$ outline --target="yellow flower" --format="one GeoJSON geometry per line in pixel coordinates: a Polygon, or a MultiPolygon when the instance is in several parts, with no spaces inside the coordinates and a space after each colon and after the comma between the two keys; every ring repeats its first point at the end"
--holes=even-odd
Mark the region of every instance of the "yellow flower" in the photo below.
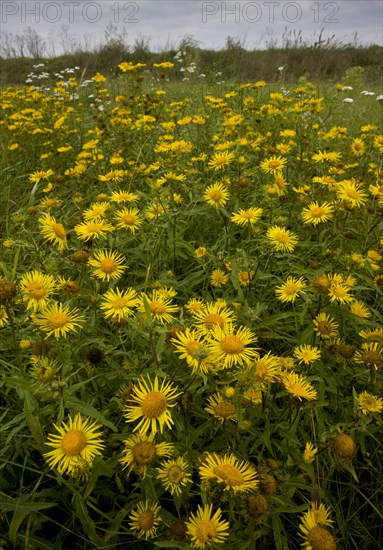
{"type": "Polygon", "coordinates": [[[178,457],[176,460],[168,460],[163,463],[161,467],[157,469],[157,477],[161,482],[167,491],[168,490],[173,495],[181,495],[183,489],[191,480],[191,475],[188,464],[182,457],[178,457]]]}
{"type": "Polygon", "coordinates": [[[266,236],[272,245],[277,251],[286,252],[292,252],[294,249],[298,241],[297,235],[290,231],[282,227],[276,225],[271,227],[267,231],[266,236]]]}
{"type": "Polygon", "coordinates": [[[308,205],[308,207],[304,208],[302,214],[302,219],[305,224],[311,224],[315,226],[320,223],[325,222],[332,219],[333,206],[326,202],[321,205],[317,202],[314,201],[308,205]]]}
{"type": "Polygon", "coordinates": [[[376,368],[383,366],[383,346],[378,342],[372,342],[370,343],[363,343],[360,350],[355,353],[354,358],[355,362],[361,364],[366,364],[372,366],[376,368]]]}
{"type": "Polygon", "coordinates": [[[236,409],[233,403],[229,401],[224,399],[218,392],[208,398],[208,406],[204,409],[222,422],[222,423],[226,420],[231,420],[236,421],[237,419],[236,409]]]}
{"type": "Polygon", "coordinates": [[[38,220],[40,225],[40,230],[45,240],[49,241],[53,241],[54,244],[57,245],[59,251],[62,252],[67,246],[67,241],[66,232],[62,224],[57,222],[56,219],[48,214],[45,214],[38,220]]]}
{"type": "Polygon", "coordinates": [[[319,336],[324,339],[329,338],[334,338],[337,334],[337,330],[339,326],[338,324],[331,316],[324,312],[322,312],[317,315],[313,321],[314,329],[319,336]]]}
{"type": "Polygon", "coordinates": [[[255,384],[261,387],[266,386],[277,381],[280,377],[280,359],[269,352],[267,354],[261,357],[257,357],[253,362],[248,365],[243,374],[245,380],[251,384],[255,384]]]}
{"type": "Polygon", "coordinates": [[[139,200],[139,195],[136,194],[125,190],[118,190],[120,191],[116,191],[112,192],[110,199],[111,201],[119,203],[124,202],[134,202],[138,200],[139,200]]]}
{"type": "Polygon", "coordinates": [[[233,160],[235,156],[234,153],[226,151],[221,151],[223,152],[218,152],[213,155],[212,156],[209,161],[208,164],[209,167],[214,169],[215,171],[220,170],[229,164],[233,160]]]}
{"type": "Polygon", "coordinates": [[[316,360],[320,358],[321,354],[320,350],[315,346],[303,344],[295,348],[293,354],[299,361],[299,363],[303,363],[307,365],[316,360]]]}
{"type": "Polygon", "coordinates": [[[146,379],[142,377],[134,387],[133,386],[131,401],[137,403],[137,405],[127,405],[124,410],[124,414],[127,422],[134,422],[139,420],[138,424],[135,426],[134,431],[139,430],[140,435],[149,432],[155,434],[159,428],[161,434],[165,425],[171,429],[173,422],[169,409],[177,404],[173,400],[183,393],[179,391],[170,382],[164,379],[159,387],[158,377],[156,376],[153,383],[150,378],[146,379]]]}
{"type": "Polygon", "coordinates": [[[382,412],[383,408],[383,399],[378,397],[371,394],[365,391],[357,396],[358,405],[362,413],[365,415],[369,413],[382,412]]]}
{"type": "Polygon", "coordinates": [[[134,233],[139,227],[143,222],[139,214],[139,210],[135,208],[134,209],[122,208],[124,209],[117,210],[114,217],[117,222],[117,228],[127,229],[134,233]]]}
{"type": "Polygon", "coordinates": [[[107,318],[117,319],[119,321],[133,315],[134,313],[133,308],[136,308],[139,304],[139,300],[137,297],[137,292],[129,287],[121,291],[118,288],[110,290],[104,294],[100,307],[104,312],[104,316],[107,318]]]}
{"type": "Polygon", "coordinates": [[[256,342],[257,338],[253,332],[247,327],[240,327],[235,329],[233,325],[228,323],[224,328],[217,326],[214,327],[209,334],[209,348],[212,355],[215,356],[215,361],[222,364],[222,368],[230,368],[234,366],[248,364],[257,354],[256,350],[247,346],[252,343],[256,342]]]}
{"type": "Polygon", "coordinates": [[[107,250],[95,251],[93,259],[92,256],[88,261],[88,265],[93,266],[93,275],[99,279],[108,281],[120,278],[127,266],[123,264],[125,257],[115,251],[107,250]]]}
{"type": "Polygon", "coordinates": [[[174,448],[172,444],[164,442],[157,444],[154,441],[154,434],[152,433],[148,435],[140,434],[135,434],[131,435],[123,442],[125,446],[124,448],[123,455],[119,460],[120,463],[123,469],[129,468],[128,475],[133,470],[144,477],[146,476],[147,468],[153,464],[157,460],[155,459],[166,457],[172,454],[174,448]]]}
{"type": "Polygon", "coordinates": [[[85,462],[87,466],[91,466],[95,457],[101,454],[104,444],[101,438],[100,425],[89,418],[83,418],[78,412],[73,419],[69,415],[69,422],[60,426],[53,425],[60,435],[54,434],[48,436],[48,440],[46,444],[55,449],[43,454],[52,470],[55,466],[60,474],[66,473],[72,476],[76,471],[76,464],[85,462]]]}
{"type": "Polygon", "coordinates": [[[349,293],[349,287],[343,283],[336,280],[332,280],[331,284],[328,292],[331,302],[337,301],[342,304],[355,301],[354,299],[349,293]]]}
{"type": "Polygon", "coordinates": [[[283,157],[274,155],[268,158],[261,162],[260,166],[261,170],[267,173],[270,173],[274,175],[281,172],[282,169],[286,167],[287,159],[283,157]]]}
{"type": "Polygon", "coordinates": [[[204,195],[204,200],[210,205],[218,209],[219,208],[225,206],[229,198],[229,193],[227,189],[227,186],[222,183],[216,183],[206,188],[204,195]]]}
{"type": "Polygon", "coordinates": [[[138,503],[135,510],[132,511],[129,516],[129,526],[138,538],[147,540],[150,538],[155,537],[158,526],[161,520],[160,515],[160,506],[156,503],[151,503],[148,501],[138,503]]]}
{"type": "Polygon", "coordinates": [[[343,200],[347,203],[354,207],[359,207],[363,206],[366,202],[367,198],[367,194],[361,190],[361,184],[356,182],[356,181],[352,179],[350,180],[343,180],[337,184],[336,193],[338,199],[343,200]]]}
{"type": "Polygon", "coordinates": [[[353,155],[358,157],[363,155],[365,151],[365,142],[361,139],[357,137],[355,138],[354,138],[350,146],[350,149],[353,155]]]}
{"type": "Polygon", "coordinates": [[[179,353],[181,359],[185,359],[188,365],[192,367],[192,373],[207,373],[209,370],[209,362],[211,359],[209,351],[207,348],[202,335],[200,331],[187,328],[183,331],[177,332],[176,336],[172,340],[173,345],[176,347],[176,353],[179,353]]]}
{"type": "Polygon", "coordinates": [[[350,309],[351,313],[352,313],[358,317],[366,319],[371,318],[372,314],[368,307],[367,307],[365,303],[359,300],[355,300],[350,304],[350,309]]]}
{"type": "Polygon", "coordinates": [[[69,332],[78,332],[76,327],[80,327],[84,321],[84,318],[78,314],[78,308],[71,309],[68,307],[64,307],[62,303],[56,302],[49,305],[39,313],[33,317],[33,322],[49,336],[53,334],[56,339],[60,338],[61,336],[66,337],[69,332]]]}
{"type": "Polygon", "coordinates": [[[221,519],[221,510],[219,507],[212,516],[212,504],[209,505],[199,506],[196,514],[191,514],[186,524],[188,536],[191,538],[191,546],[198,549],[203,549],[208,546],[224,543],[228,535],[229,525],[227,521],[221,519]]]}
{"type": "Polygon", "coordinates": [[[142,293],[140,297],[140,302],[137,310],[143,313],[147,311],[150,312],[151,318],[153,320],[162,323],[171,323],[174,319],[172,313],[177,312],[179,308],[171,303],[171,299],[167,297],[159,290],[153,290],[151,294],[142,293]]]}
{"type": "Polygon", "coordinates": [[[255,467],[248,461],[240,461],[232,454],[227,454],[222,456],[216,453],[208,453],[202,464],[199,468],[199,472],[202,480],[208,480],[212,479],[219,483],[224,484],[224,490],[227,491],[233,489],[234,493],[239,492],[248,492],[256,490],[259,485],[259,480],[258,473],[255,467]]]}
{"type": "Polygon", "coordinates": [[[275,292],[278,299],[283,302],[294,302],[297,297],[303,292],[307,285],[302,276],[299,279],[289,276],[285,282],[276,288],[275,292]]]}
{"type": "Polygon", "coordinates": [[[219,269],[215,269],[217,270],[213,270],[213,271],[210,278],[211,284],[216,287],[221,287],[227,284],[229,277],[230,276],[223,271],[219,269]]]}
{"type": "Polygon", "coordinates": [[[103,221],[103,220],[98,219],[94,221],[84,222],[75,226],[74,229],[79,238],[86,241],[100,237],[104,237],[107,232],[111,232],[114,229],[112,225],[103,221]]]}
{"type": "Polygon", "coordinates": [[[202,310],[192,312],[195,319],[195,324],[198,330],[203,334],[208,334],[217,326],[223,329],[226,324],[234,322],[236,318],[233,312],[228,307],[224,306],[223,307],[217,302],[215,303],[209,303],[204,306],[202,310]]]}
{"type": "Polygon", "coordinates": [[[97,203],[93,203],[89,209],[87,209],[83,212],[83,216],[85,221],[101,220],[106,217],[106,211],[107,211],[109,207],[109,203],[105,202],[95,202],[97,203]]]}
{"type": "Polygon", "coordinates": [[[37,171],[30,174],[28,180],[32,183],[39,183],[40,181],[49,179],[54,173],[54,171],[50,169],[46,170],[48,171],[37,171]]]}
{"type": "Polygon", "coordinates": [[[50,297],[55,289],[55,283],[54,278],[50,275],[46,275],[35,270],[25,273],[20,282],[20,287],[24,300],[28,300],[27,307],[29,309],[33,309],[35,312],[46,307],[50,297]]]}
{"type": "Polygon", "coordinates": [[[263,209],[261,208],[252,207],[246,210],[241,209],[236,213],[232,213],[231,221],[236,224],[241,226],[248,225],[246,224],[252,225],[258,221],[263,213],[263,209]]]}
{"type": "Polygon", "coordinates": [[[311,384],[302,376],[296,373],[292,372],[290,373],[288,372],[284,374],[282,381],[285,388],[290,394],[300,400],[304,399],[309,400],[315,400],[317,397],[317,392],[311,384]]]}
{"type": "Polygon", "coordinates": [[[314,160],[314,162],[322,162],[326,161],[331,163],[332,162],[336,163],[340,161],[341,157],[341,153],[335,152],[322,152],[320,151],[312,156],[312,160],[314,160]]]}
{"type": "Polygon", "coordinates": [[[314,446],[311,442],[307,442],[303,453],[303,461],[307,464],[309,464],[313,462],[318,452],[318,448],[314,447],[314,446]]]}

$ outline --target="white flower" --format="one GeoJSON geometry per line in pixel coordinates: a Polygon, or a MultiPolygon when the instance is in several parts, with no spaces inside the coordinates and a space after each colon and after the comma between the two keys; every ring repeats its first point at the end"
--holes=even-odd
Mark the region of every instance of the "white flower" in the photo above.
{"type": "Polygon", "coordinates": [[[351,98],[344,98],[343,101],[345,103],[353,103],[354,100],[351,98]]]}
{"type": "Polygon", "coordinates": [[[382,94],[378,96],[376,98],[377,101],[383,101],[383,94],[382,94]]]}
{"type": "Polygon", "coordinates": [[[354,89],[350,86],[343,86],[342,89],[342,91],[350,90],[354,89]]]}
{"type": "Polygon", "coordinates": [[[361,93],[361,95],[372,96],[376,95],[375,94],[374,92],[371,92],[364,90],[361,93]]]}

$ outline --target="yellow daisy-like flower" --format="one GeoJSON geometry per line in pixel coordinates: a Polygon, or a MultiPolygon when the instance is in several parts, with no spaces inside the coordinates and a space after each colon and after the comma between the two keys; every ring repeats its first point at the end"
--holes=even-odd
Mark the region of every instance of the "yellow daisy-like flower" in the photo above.
{"type": "Polygon", "coordinates": [[[107,233],[113,231],[114,227],[110,224],[103,221],[103,220],[98,219],[93,221],[85,222],[78,224],[74,227],[74,231],[81,240],[87,241],[92,239],[96,239],[100,237],[105,237],[107,233]]]}
{"type": "Polygon", "coordinates": [[[229,165],[231,161],[235,158],[235,156],[233,152],[223,151],[222,152],[218,152],[214,153],[208,162],[209,167],[214,169],[215,171],[220,170],[229,165]]]}
{"type": "Polygon", "coordinates": [[[125,446],[122,457],[118,460],[124,470],[128,467],[128,476],[132,470],[144,477],[146,476],[147,469],[159,458],[167,457],[173,453],[174,448],[172,444],[164,442],[157,444],[154,441],[154,434],[152,433],[148,435],[140,434],[133,434],[128,439],[123,442],[125,446]]]}
{"type": "Polygon", "coordinates": [[[329,511],[323,503],[317,504],[312,502],[310,509],[301,516],[299,528],[301,532],[300,536],[304,538],[301,546],[307,550],[336,550],[336,545],[335,540],[331,533],[325,528],[334,522],[329,518],[329,511]]]}
{"type": "Polygon", "coordinates": [[[92,204],[90,208],[85,210],[83,213],[84,220],[88,221],[92,221],[96,220],[103,219],[106,217],[106,211],[107,211],[109,207],[109,203],[105,202],[96,202],[92,204]]]}
{"type": "Polygon", "coordinates": [[[314,446],[312,442],[307,442],[303,453],[303,461],[307,464],[308,464],[312,463],[315,459],[318,452],[318,448],[314,446]]]}
{"type": "Polygon", "coordinates": [[[125,190],[118,190],[120,191],[115,191],[111,193],[110,201],[119,203],[126,202],[134,202],[139,200],[139,195],[136,194],[125,190]]]}
{"type": "Polygon", "coordinates": [[[307,365],[320,358],[321,354],[320,350],[315,346],[308,345],[304,343],[303,345],[297,346],[294,350],[293,354],[299,361],[299,363],[303,363],[307,365]]]}
{"type": "Polygon", "coordinates": [[[33,309],[35,312],[46,307],[50,297],[55,289],[55,281],[52,276],[43,274],[36,270],[25,273],[20,282],[20,287],[24,300],[28,301],[27,306],[28,309],[33,309]]]}
{"type": "Polygon", "coordinates": [[[31,183],[39,183],[40,181],[49,179],[53,174],[54,176],[54,172],[51,168],[46,171],[37,171],[30,174],[28,178],[31,183]]]}
{"type": "Polygon", "coordinates": [[[362,364],[366,364],[372,366],[376,368],[383,366],[383,346],[378,342],[372,342],[370,343],[363,343],[360,350],[357,351],[353,357],[356,363],[362,364]]]}
{"type": "Polygon", "coordinates": [[[307,207],[303,209],[302,216],[303,222],[306,224],[311,224],[315,226],[320,223],[325,222],[332,219],[334,207],[329,203],[325,202],[321,205],[315,201],[310,203],[307,207]]]}
{"type": "Polygon", "coordinates": [[[236,318],[234,313],[227,307],[223,307],[217,302],[213,303],[209,303],[204,306],[202,310],[194,312],[193,315],[195,319],[196,328],[203,334],[208,334],[216,327],[224,328],[226,324],[235,322],[236,318]]]}
{"type": "Polygon", "coordinates": [[[370,318],[372,315],[371,311],[369,309],[365,303],[359,300],[355,300],[350,304],[350,309],[351,313],[352,313],[358,317],[366,319],[370,318]]]}
{"type": "Polygon", "coordinates": [[[228,536],[229,523],[221,518],[222,513],[220,508],[217,509],[213,516],[212,504],[199,506],[196,514],[191,514],[186,524],[188,536],[191,538],[191,546],[198,549],[204,549],[212,545],[219,544],[223,544],[228,536]]]}
{"type": "Polygon", "coordinates": [[[95,251],[94,256],[89,259],[87,264],[94,268],[93,271],[94,276],[99,279],[108,281],[120,278],[127,266],[123,264],[125,257],[116,251],[108,250],[95,251]]]}
{"type": "Polygon", "coordinates": [[[263,160],[260,165],[261,170],[266,173],[270,173],[274,175],[279,174],[286,165],[287,159],[283,157],[275,155],[263,160]]]}
{"type": "Polygon", "coordinates": [[[365,391],[357,396],[358,405],[362,413],[365,415],[370,414],[368,413],[382,412],[383,408],[383,399],[378,397],[371,394],[365,391]]]}
{"type": "Polygon", "coordinates": [[[341,157],[341,153],[337,152],[323,152],[319,151],[319,152],[315,154],[312,156],[312,160],[314,160],[314,162],[322,162],[326,161],[331,163],[332,162],[336,163],[340,161],[341,157]]]}
{"type": "Polygon", "coordinates": [[[233,454],[227,454],[222,456],[216,453],[209,453],[199,468],[199,472],[202,480],[208,480],[212,479],[219,483],[223,483],[225,492],[231,489],[235,492],[250,492],[256,490],[259,485],[259,479],[257,470],[249,461],[239,461],[233,454]]]}
{"type": "Polygon", "coordinates": [[[62,252],[67,246],[67,237],[66,232],[62,224],[57,222],[56,219],[48,214],[44,214],[38,221],[40,225],[40,230],[43,236],[46,241],[51,241],[57,246],[59,251],[62,252]]]}
{"type": "Polygon", "coordinates": [[[304,277],[297,278],[289,276],[285,282],[277,287],[276,288],[275,292],[278,299],[283,302],[294,302],[297,297],[304,292],[305,287],[306,288],[307,284],[303,278],[304,277]]]}
{"type": "Polygon", "coordinates": [[[307,533],[304,540],[301,544],[302,548],[306,550],[336,550],[337,547],[336,542],[333,536],[329,530],[319,525],[314,525],[307,533]]]}
{"type": "Polygon", "coordinates": [[[292,372],[288,372],[283,375],[282,381],[285,388],[290,394],[300,400],[315,400],[317,397],[317,392],[313,386],[308,382],[306,378],[296,373],[292,372]]]}
{"type": "Polygon", "coordinates": [[[150,378],[146,379],[142,377],[134,387],[133,385],[131,401],[138,405],[127,405],[124,409],[124,414],[127,422],[134,422],[139,421],[135,427],[134,432],[138,430],[140,434],[145,434],[148,432],[155,434],[159,429],[161,433],[166,425],[170,430],[174,422],[171,416],[169,409],[176,405],[175,399],[183,393],[171,384],[171,382],[164,379],[160,387],[157,375],[153,382],[150,378]]]}
{"type": "Polygon", "coordinates": [[[139,304],[139,300],[137,296],[137,292],[133,289],[129,287],[121,291],[118,289],[112,289],[104,294],[100,307],[104,312],[104,316],[107,318],[117,319],[118,321],[134,315],[134,310],[139,304]]]}
{"type": "Polygon", "coordinates": [[[221,394],[217,393],[208,398],[208,406],[204,408],[208,413],[212,414],[215,418],[219,419],[222,423],[226,420],[231,420],[236,421],[237,419],[236,409],[233,403],[228,400],[223,398],[221,394]]]}
{"type": "Polygon", "coordinates": [[[280,368],[280,359],[269,352],[267,354],[261,357],[257,357],[254,361],[248,365],[243,374],[247,383],[259,385],[261,387],[266,386],[279,380],[281,371],[280,368]]]}
{"type": "Polygon", "coordinates": [[[253,332],[247,327],[243,327],[235,328],[231,323],[222,328],[217,326],[212,329],[209,335],[209,348],[216,361],[222,364],[222,368],[230,368],[239,365],[249,364],[257,354],[257,350],[246,346],[255,342],[257,338],[253,332]]]}
{"type": "Polygon", "coordinates": [[[363,155],[365,151],[365,142],[361,139],[357,137],[355,138],[354,138],[350,146],[350,149],[353,155],[358,157],[363,155]]]}
{"type": "Polygon", "coordinates": [[[352,302],[355,300],[349,293],[349,287],[343,283],[336,281],[332,281],[328,292],[331,302],[337,301],[341,304],[352,302]]]}
{"type": "Polygon", "coordinates": [[[339,325],[331,316],[324,312],[322,312],[317,315],[313,321],[314,329],[317,334],[323,339],[332,338],[336,336],[339,325]]]}
{"type": "Polygon", "coordinates": [[[139,215],[139,211],[137,208],[130,209],[126,208],[126,207],[116,211],[114,217],[117,222],[116,228],[126,229],[130,230],[134,234],[138,228],[142,225],[143,222],[139,215]]]}
{"type": "Polygon", "coordinates": [[[262,208],[253,207],[245,210],[241,209],[237,212],[232,214],[231,221],[236,224],[242,226],[255,224],[260,218],[262,216],[263,210],[262,208]]]}
{"type": "Polygon", "coordinates": [[[185,460],[181,457],[176,458],[178,459],[165,461],[161,467],[157,469],[157,477],[165,488],[167,490],[173,495],[181,495],[184,487],[191,482],[191,474],[189,470],[189,466],[185,460]]]}
{"type": "Polygon", "coordinates": [[[138,503],[135,510],[132,511],[129,516],[129,526],[137,538],[147,540],[156,536],[157,528],[161,521],[160,514],[161,507],[156,503],[151,503],[148,501],[138,503]]]}
{"type": "Polygon", "coordinates": [[[359,334],[362,338],[366,340],[379,342],[383,345],[383,327],[377,327],[379,328],[371,329],[364,329],[359,332],[359,334]]]}
{"type": "Polygon", "coordinates": [[[205,305],[204,301],[200,298],[192,298],[186,303],[185,308],[188,313],[193,315],[197,313],[202,311],[204,309],[205,305]]]}
{"type": "Polygon", "coordinates": [[[171,303],[171,299],[167,297],[159,290],[153,290],[151,294],[142,293],[140,297],[140,302],[138,306],[138,311],[143,312],[150,311],[152,320],[158,321],[161,323],[171,323],[174,319],[172,313],[177,312],[179,308],[171,303]]]}
{"type": "Polygon", "coordinates": [[[227,283],[229,279],[229,275],[224,272],[224,271],[220,269],[217,269],[212,272],[210,279],[211,284],[216,287],[221,287],[227,284],[227,283]]]}
{"type": "Polygon", "coordinates": [[[173,345],[176,347],[176,353],[180,354],[180,359],[185,359],[188,365],[192,367],[192,373],[199,373],[201,374],[209,372],[209,362],[211,359],[210,353],[204,340],[204,337],[201,332],[195,329],[186,328],[184,331],[177,332],[176,336],[172,340],[173,345]]]}
{"type": "Polygon", "coordinates": [[[84,317],[78,314],[78,308],[71,309],[68,307],[64,307],[62,303],[56,302],[49,305],[44,309],[33,317],[33,322],[43,331],[49,336],[53,334],[56,339],[60,338],[61,336],[66,337],[69,332],[77,332],[77,327],[81,327],[84,321],[84,317]]]}
{"type": "Polygon", "coordinates": [[[104,444],[101,438],[100,425],[89,418],[83,418],[78,412],[73,419],[69,415],[69,420],[67,424],[63,423],[62,426],[53,425],[59,434],[48,435],[48,440],[46,444],[55,450],[43,454],[52,470],[55,466],[60,474],[67,473],[72,476],[76,470],[76,464],[84,462],[89,466],[91,466],[95,457],[101,454],[104,444]]]}
{"type": "Polygon", "coordinates": [[[229,193],[227,189],[227,186],[222,183],[216,183],[208,187],[207,187],[204,193],[204,200],[210,205],[218,209],[219,208],[224,206],[228,201],[229,197],[229,193]]]}
{"type": "Polygon", "coordinates": [[[275,225],[277,226],[270,227],[267,231],[266,236],[272,245],[277,251],[286,252],[292,252],[294,249],[298,241],[298,237],[292,232],[282,227],[275,225]]]}
{"type": "Polygon", "coordinates": [[[337,198],[344,201],[349,204],[353,207],[359,207],[363,206],[366,202],[367,198],[367,194],[361,190],[361,184],[356,182],[356,181],[352,179],[350,180],[345,180],[338,183],[336,191],[337,198]]]}

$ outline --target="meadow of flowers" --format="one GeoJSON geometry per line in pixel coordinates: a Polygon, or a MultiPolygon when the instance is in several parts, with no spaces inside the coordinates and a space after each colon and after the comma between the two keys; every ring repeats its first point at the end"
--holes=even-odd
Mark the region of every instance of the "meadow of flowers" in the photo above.
{"type": "Polygon", "coordinates": [[[194,70],[179,82],[168,80],[176,61],[148,65],[126,61],[119,65],[119,77],[109,82],[102,73],[85,80],[76,68],[50,76],[38,65],[24,87],[9,87],[1,92],[2,196],[1,206],[0,341],[1,353],[0,548],[50,549],[191,548],[326,550],[383,547],[382,483],[383,339],[382,299],[383,279],[383,153],[382,96],[338,83],[322,88],[303,79],[294,86],[262,82],[202,84],[194,70]]]}

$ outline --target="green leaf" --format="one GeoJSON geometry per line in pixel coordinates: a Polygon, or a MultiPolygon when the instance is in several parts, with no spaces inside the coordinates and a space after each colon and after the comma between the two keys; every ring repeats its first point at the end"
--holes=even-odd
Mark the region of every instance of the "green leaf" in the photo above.
{"type": "Polygon", "coordinates": [[[65,398],[65,403],[66,407],[71,408],[84,415],[89,416],[96,419],[103,425],[109,428],[115,432],[118,431],[116,426],[111,422],[105,418],[105,416],[95,409],[92,405],[85,403],[73,396],[65,398]]]}

